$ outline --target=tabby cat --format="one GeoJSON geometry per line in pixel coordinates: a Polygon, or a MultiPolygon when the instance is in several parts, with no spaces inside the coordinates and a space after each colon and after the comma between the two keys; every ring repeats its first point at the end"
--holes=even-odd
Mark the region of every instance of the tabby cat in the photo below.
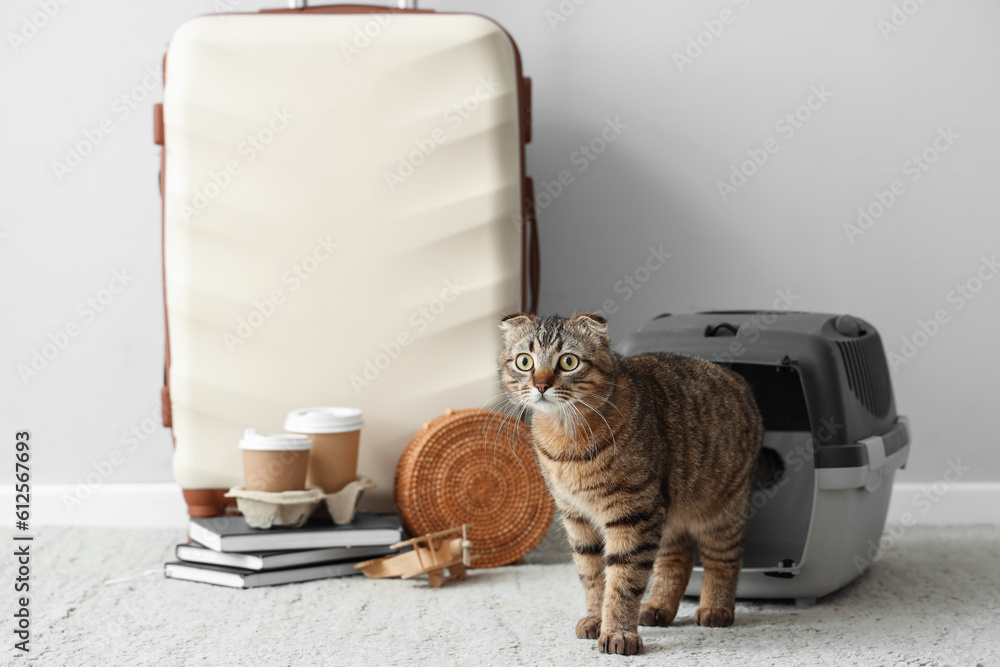
{"type": "Polygon", "coordinates": [[[504,348],[499,357],[499,370],[511,417],[529,408],[532,416],[531,436],[543,476],[562,516],[585,593],[587,615],[576,624],[577,637],[597,639],[600,652],[632,655],[644,649],[637,625],[666,626],[672,623],[691,574],[696,543],[705,573],[696,621],[700,626],[723,627],[733,624],[736,585],[742,559],[747,506],[762,440],[762,420],[748,384],[737,374],[705,360],[670,354],[646,354],[626,359],[611,350],[604,317],[579,313],[572,318],[513,315],[502,320],[504,348]],[[655,576],[647,602],[641,602],[652,572],[655,576]]]}

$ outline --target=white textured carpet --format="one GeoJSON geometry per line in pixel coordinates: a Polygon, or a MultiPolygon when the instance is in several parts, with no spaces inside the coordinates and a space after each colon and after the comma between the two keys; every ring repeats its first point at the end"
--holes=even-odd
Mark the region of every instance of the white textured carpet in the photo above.
{"type": "Polygon", "coordinates": [[[582,592],[572,564],[566,558],[556,534],[531,556],[531,565],[472,571],[468,581],[430,590],[424,581],[344,579],[245,591],[163,579],[162,574],[142,576],[121,583],[105,584],[106,580],[160,568],[182,536],[175,532],[53,528],[41,531],[32,546],[32,651],[27,659],[12,650],[13,569],[10,557],[2,558],[2,664],[77,665],[544,665],[619,664],[642,665],[1000,665],[1000,527],[911,528],[865,577],[805,610],[784,602],[740,602],[733,628],[713,630],[693,626],[694,600],[685,600],[674,628],[641,628],[647,653],[629,658],[599,654],[594,641],[575,639],[574,626],[582,611],[582,592]]]}

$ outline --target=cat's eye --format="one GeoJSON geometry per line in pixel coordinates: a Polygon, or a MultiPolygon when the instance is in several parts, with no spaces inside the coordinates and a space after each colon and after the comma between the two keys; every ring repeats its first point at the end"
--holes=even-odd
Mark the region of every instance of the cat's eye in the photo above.
{"type": "Polygon", "coordinates": [[[533,360],[531,356],[527,354],[521,354],[516,357],[515,363],[518,369],[524,371],[528,371],[532,369],[534,364],[533,360]]]}
{"type": "Polygon", "coordinates": [[[573,354],[564,354],[559,361],[560,368],[565,371],[572,371],[578,368],[580,362],[578,357],[573,354]]]}

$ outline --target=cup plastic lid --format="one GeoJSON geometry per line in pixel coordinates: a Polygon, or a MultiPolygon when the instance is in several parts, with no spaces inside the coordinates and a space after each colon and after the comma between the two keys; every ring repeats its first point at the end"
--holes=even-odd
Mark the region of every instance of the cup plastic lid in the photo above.
{"type": "Polygon", "coordinates": [[[294,433],[316,434],[335,433],[342,433],[361,429],[364,424],[361,409],[348,407],[315,407],[295,410],[288,413],[284,426],[285,430],[294,433]]]}
{"type": "Polygon", "coordinates": [[[283,434],[266,434],[258,433],[253,429],[246,429],[242,438],[239,443],[240,449],[247,450],[272,451],[284,451],[307,450],[312,448],[311,440],[305,435],[283,434]]]}

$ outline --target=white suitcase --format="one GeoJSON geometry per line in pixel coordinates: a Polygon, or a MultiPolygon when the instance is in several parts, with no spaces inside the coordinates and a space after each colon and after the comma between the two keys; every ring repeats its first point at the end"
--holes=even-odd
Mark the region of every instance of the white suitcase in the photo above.
{"type": "Polygon", "coordinates": [[[245,427],[279,433],[288,410],[317,405],[351,405],[365,411],[359,470],[379,484],[364,500],[373,509],[390,509],[395,461],[417,429],[447,408],[478,407],[495,392],[498,320],[503,313],[534,309],[537,298],[537,245],[530,180],[524,173],[524,145],[530,138],[530,81],[523,78],[517,48],[500,26],[481,16],[352,6],[198,17],[176,31],[166,56],[164,103],[157,110],[157,140],[163,147],[165,305],[168,335],[163,413],[175,439],[174,471],[194,517],[222,512],[224,491],[243,482],[238,440],[245,427]]]}

